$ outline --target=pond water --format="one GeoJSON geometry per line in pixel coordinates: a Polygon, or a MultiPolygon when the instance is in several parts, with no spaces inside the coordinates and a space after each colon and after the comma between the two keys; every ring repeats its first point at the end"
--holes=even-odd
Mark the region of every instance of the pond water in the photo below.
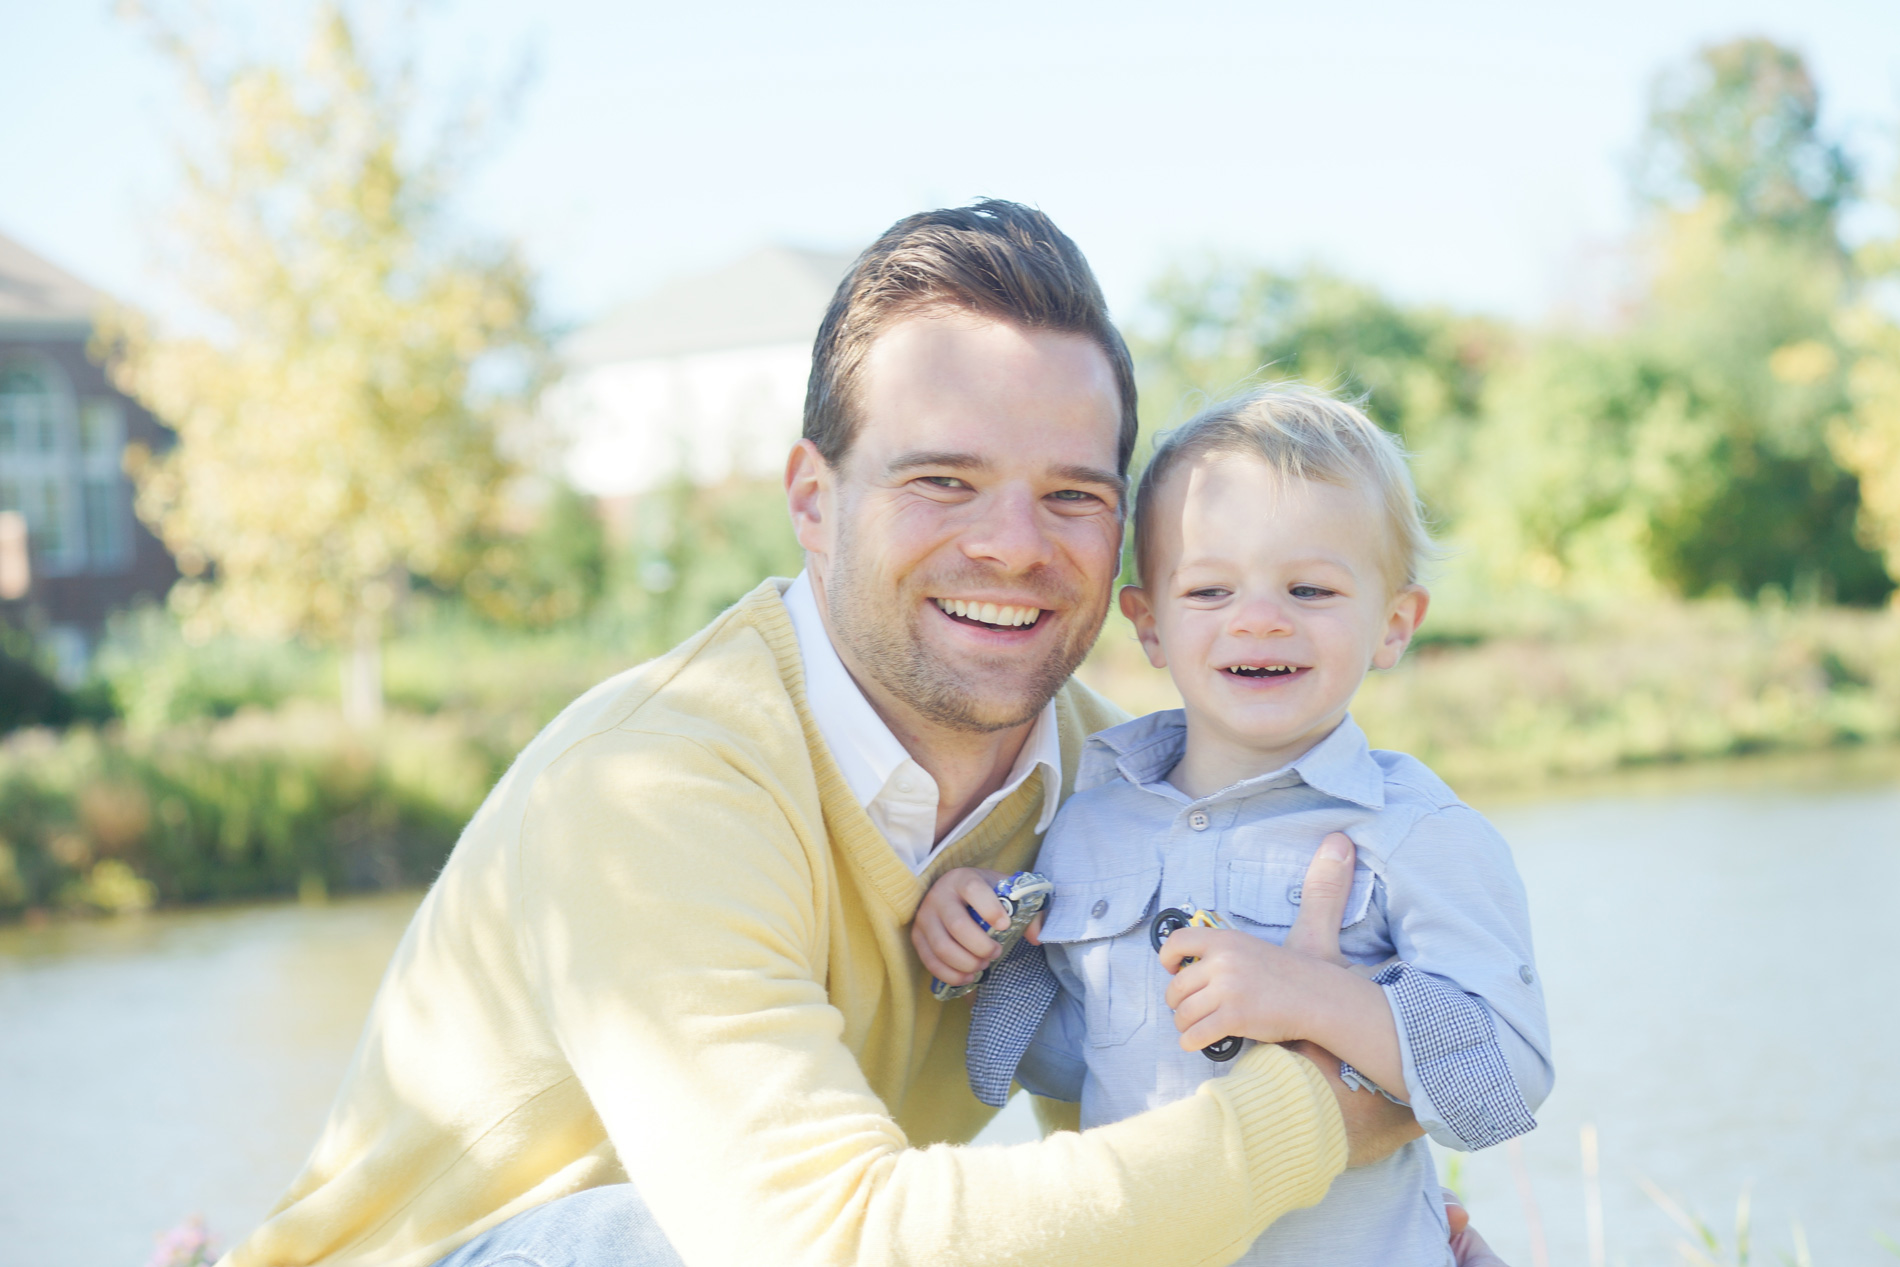
{"type": "MultiPolygon", "coordinates": [[[[1900,1012],[1887,940],[1900,926],[1900,754],[1756,763],[1626,778],[1537,801],[1483,803],[1513,843],[1530,895],[1557,1051],[1558,1087],[1514,1163],[1506,1148],[1463,1159],[1462,1184],[1482,1227],[1515,1267],[1538,1267],[1522,1190],[1532,1193],[1550,1263],[1592,1267],[1579,1130],[1592,1124],[1600,1142],[1605,1265],[1675,1263],[1677,1231],[1639,1184],[1644,1178],[1709,1219],[1728,1240],[1737,1196],[1752,1190],[1757,1262],[1790,1252],[1798,1220],[1819,1267],[1898,1262],[1874,1237],[1900,1237],[1900,1012]]],[[[321,1121],[379,976],[417,898],[393,895],[316,907],[276,906],[179,913],[107,923],[0,929],[0,1264],[138,1267],[158,1231],[196,1212],[227,1240],[251,1227],[295,1172],[321,1121]]],[[[1034,1134],[1019,1103],[985,1133],[995,1143],[1034,1134]]]]}

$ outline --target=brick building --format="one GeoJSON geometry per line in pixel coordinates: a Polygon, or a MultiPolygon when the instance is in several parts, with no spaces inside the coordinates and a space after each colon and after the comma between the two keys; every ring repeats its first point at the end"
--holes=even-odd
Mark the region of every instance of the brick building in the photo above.
{"type": "Polygon", "coordinates": [[[0,235],[0,620],[29,629],[52,653],[64,679],[80,676],[108,614],[141,598],[161,598],[177,574],[168,553],[132,513],[133,490],[122,466],[126,446],[137,442],[155,450],[169,444],[171,434],[137,403],[116,390],[87,353],[94,316],[106,297],[4,235],[0,235]]]}

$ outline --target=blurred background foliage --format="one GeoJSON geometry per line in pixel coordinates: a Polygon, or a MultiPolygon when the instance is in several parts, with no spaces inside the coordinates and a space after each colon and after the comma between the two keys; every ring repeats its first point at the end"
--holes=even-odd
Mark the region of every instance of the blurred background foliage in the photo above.
{"type": "MultiPolygon", "coordinates": [[[[1216,259],[1185,262],[1159,279],[1131,326],[1149,438],[1213,398],[1260,379],[1303,378],[1356,397],[1406,443],[1448,556],[1416,654],[1368,683],[1355,709],[1376,743],[1417,752],[1459,786],[1512,785],[1625,765],[1900,738],[1900,240],[1892,199],[1867,191],[1844,150],[1820,129],[1819,90],[1797,54],[1763,39],[1705,48],[1658,81],[1632,187],[1647,209],[1642,231],[1604,271],[1619,283],[1601,302],[1536,326],[1404,302],[1349,276],[1216,259]]],[[[613,527],[507,434],[543,381],[530,278],[506,251],[458,256],[428,210],[448,169],[427,167],[414,217],[380,221],[356,204],[325,220],[414,252],[416,283],[358,270],[363,307],[303,305],[300,282],[254,260],[288,322],[265,330],[285,359],[273,419],[316,401],[284,437],[301,463],[312,419],[374,429],[381,471],[357,474],[340,455],[335,485],[366,508],[386,480],[475,454],[439,491],[452,514],[392,504],[367,538],[290,530],[281,505],[217,528],[191,504],[194,473],[278,460],[232,446],[246,411],[245,340],[170,342],[128,320],[117,348],[126,380],[179,426],[180,446],[146,472],[147,513],[203,565],[172,607],[119,618],[82,693],[60,692],[17,638],[0,648],[8,688],[0,749],[0,914],[34,907],[106,911],[251,893],[323,893],[426,879],[513,752],[580,691],[675,644],[769,575],[792,576],[801,564],[776,481],[664,484],[613,527]],[[344,724],[341,683],[371,608],[387,711],[377,725],[344,724]],[[297,366],[346,364],[348,392],[295,396],[297,366]],[[366,355],[383,341],[393,292],[418,333],[400,356],[366,355]],[[499,347],[529,356],[497,395],[476,368],[499,347]],[[464,299],[418,307],[435,277],[464,299]],[[488,314],[469,328],[441,314],[470,305],[488,314]],[[291,584],[333,592],[275,601],[291,584]],[[453,385],[424,401],[417,382],[453,385]]],[[[1115,617],[1084,674],[1134,710],[1173,702],[1115,617]]],[[[336,27],[318,37],[339,78],[334,104],[382,90],[336,27]]],[[[392,198],[401,203],[400,147],[382,147],[392,198]]],[[[282,480],[268,501],[297,501],[299,484],[282,480]]],[[[312,118],[284,106],[291,136],[312,118]]]]}

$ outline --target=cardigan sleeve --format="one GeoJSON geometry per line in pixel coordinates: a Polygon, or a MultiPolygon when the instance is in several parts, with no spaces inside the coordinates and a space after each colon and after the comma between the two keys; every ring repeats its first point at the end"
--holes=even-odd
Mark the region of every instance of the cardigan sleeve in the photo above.
{"type": "Polygon", "coordinates": [[[1260,1045],[1187,1099],[1111,1125],[1011,1147],[911,1146],[844,1042],[844,1016],[827,997],[824,874],[780,797],[725,758],[690,740],[658,735],[619,739],[604,752],[570,754],[541,777],[518,842],[517,935],[529,986],[628,1174],[685,1263],[988,1264],[1049,1262],[1228,1264],[1282,1213],[1317,1202],[1346,1160],[1344,1129],[1331,1091],[1315,1066],[1273,1045],[1260,1045]]]}

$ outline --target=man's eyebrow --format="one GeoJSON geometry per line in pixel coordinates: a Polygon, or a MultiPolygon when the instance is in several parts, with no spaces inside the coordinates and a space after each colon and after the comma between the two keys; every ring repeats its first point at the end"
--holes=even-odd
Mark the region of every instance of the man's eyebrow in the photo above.
{"type": "Polygon", "coordinates": [[[930,467],[970,471],[979,471],[989,469],[991,464],[988,460],[972,453],[951,451],[914,451],[894,458],[888,465],[887,470],[892,475],[919,468],[930,467]]]}
{"type": "Polygon", "coordinates": [[[1118,496],[1125,495],[1127,487],[1127,479],[1113,472],[1078,464],[1064,464],[1053,468],[1053,473],[1064,481],[1097,485],[1114,489],[1118,496]]]}
{"type": "MultiPolygon", "coordinates": [[[[990,460],[974,453],[952,451],[913,451],[894,458],[887,466],[888,474],[895,475],[914,469],[925,468],[980,472],[994,468],[990,460]]],[[[1081,464],[1061,464],[1050,468],[1050,473],[1061,481],[1093,485],[1113,489],[1119,498],[1126,495],[1127,481],[1116,473],[1081,464]]]]}

